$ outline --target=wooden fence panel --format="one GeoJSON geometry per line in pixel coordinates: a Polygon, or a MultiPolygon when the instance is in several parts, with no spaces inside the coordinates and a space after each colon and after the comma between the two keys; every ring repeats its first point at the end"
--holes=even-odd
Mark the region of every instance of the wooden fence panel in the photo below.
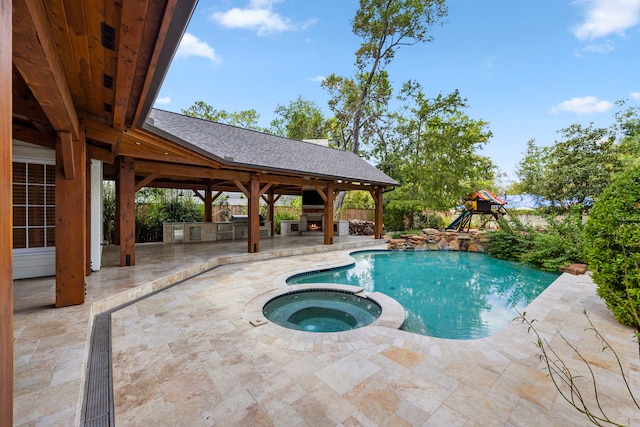
{"type": "Polygon", "coordinates": [[[340,214],[340,220],[351,220],[374,221],[374,209],[353,209],[349,208],[347,209],[343,209],[340,214]]]}

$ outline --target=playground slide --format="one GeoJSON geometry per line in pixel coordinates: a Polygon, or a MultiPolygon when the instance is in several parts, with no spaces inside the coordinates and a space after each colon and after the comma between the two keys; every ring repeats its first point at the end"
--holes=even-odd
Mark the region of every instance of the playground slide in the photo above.
{"type": "Polygon", "coordinates": [[[464,219],[470,215],[471,215],[471,212],[467,210],[463,211],[460,216],[456,218],[453,222],[446,227],[446,230],[453,229],[457,229],[459,225],[464,219]]]}

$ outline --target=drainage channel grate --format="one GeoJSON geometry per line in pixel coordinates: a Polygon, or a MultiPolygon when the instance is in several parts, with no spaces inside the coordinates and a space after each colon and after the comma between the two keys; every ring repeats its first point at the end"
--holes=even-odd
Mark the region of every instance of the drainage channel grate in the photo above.
{"type": "Polygon", "coordinates": [[[87,373],[86,390],[83,408],[84,418],[84,425],[89,427],[114,426],[114,410],[111,368],[111,312],[98,314],[94,317],[93,328],[91,339],[89,364],[87,373]]]}

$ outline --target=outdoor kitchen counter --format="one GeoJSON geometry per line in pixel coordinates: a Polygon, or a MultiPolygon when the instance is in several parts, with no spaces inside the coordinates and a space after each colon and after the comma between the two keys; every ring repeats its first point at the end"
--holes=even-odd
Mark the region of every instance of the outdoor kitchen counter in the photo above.
{"type": "MultiPolygon", "coordinates": [[[[163,243],[182,243],[203,242],[221,240],[233,240],[246,239],[248,236],[248,223],[245,221],[238,220],[234,221],[214,222],[165,222],[163,225],[163,243]]],[[[260,233],[260,237],[269,237],[271,234],[271,225],[270,221],[262,221],[259,227],[260,233]]]]}

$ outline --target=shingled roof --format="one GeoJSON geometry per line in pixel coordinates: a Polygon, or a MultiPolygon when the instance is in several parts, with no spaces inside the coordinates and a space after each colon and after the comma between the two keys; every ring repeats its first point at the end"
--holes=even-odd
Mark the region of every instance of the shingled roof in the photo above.
{"type": "Polygon", "coordinates": [[[272,171],[290,173],[300,175],[360,182],[374,185],[395,186],[397,182],[355,154],[307,142],[286,138],[264,133],[157,109],[153,108],[143,128],[211,158],[229,167],[246,167],[263,171],[272,171]]]}

